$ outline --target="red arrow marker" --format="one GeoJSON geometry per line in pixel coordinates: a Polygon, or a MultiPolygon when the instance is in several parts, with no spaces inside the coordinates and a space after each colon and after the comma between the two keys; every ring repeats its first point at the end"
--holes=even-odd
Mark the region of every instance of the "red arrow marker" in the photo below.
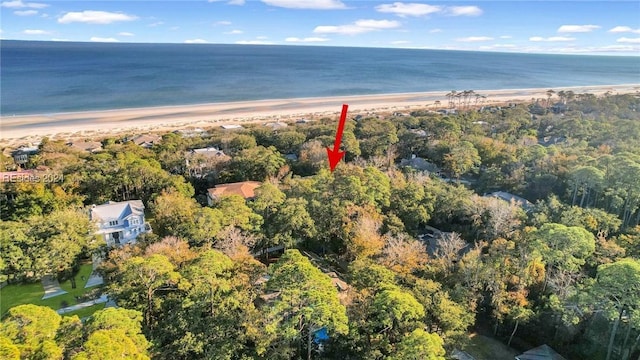
{"type": "Polygon", "coordinates": [[[343,103],[342,111],[337,131],[333,150],[328,147],[326,148],[328,156],[329,164],[331,172],[333,172],[335,168],[340,161],[344,155],[344,151],[339,151],[347,113],[348,105],[343,103]]]}

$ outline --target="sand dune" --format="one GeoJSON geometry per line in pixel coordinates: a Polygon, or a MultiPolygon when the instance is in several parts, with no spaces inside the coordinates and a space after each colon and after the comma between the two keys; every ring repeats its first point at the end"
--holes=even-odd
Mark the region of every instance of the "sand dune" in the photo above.
{"type": "MultiPolygon", "coordinates": [[[[311,98],[282,99],[174,106],[47,114],[16,116],[1,116],[0,121],[0,141],[4,144],[35,141],[42,137],[101,136],[125,132],[159,131],[172,130],[192,126],[204,127],[218,125],[280,120],[289,120],[307,117],[331,116],[339,114],[342,103],[349,104],[349,113],[354,114],[366,111],[404,111],[433,106],[435,101],[440,101],[444,108],[447,104],[446,92],[426,92],[424,93],[412,93],[311,98]]],[[[485,103],[499,103],[523,101],[529,101],[533,98],[547,98],[546,88],[534,89],[480,90],[475,91],[487,97],[485,103]]],[[[554,88],[556,92],[562,90],[570,90],[577,94],[584,93],[603,94],[608,91],[612,93],[634,93],[640,90],[640,84],[589,86],[554,88]]]]}

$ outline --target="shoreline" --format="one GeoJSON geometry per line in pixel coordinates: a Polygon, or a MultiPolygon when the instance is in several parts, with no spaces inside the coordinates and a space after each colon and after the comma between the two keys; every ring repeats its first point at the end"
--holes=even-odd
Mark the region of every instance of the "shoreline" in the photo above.
{"type": "MultiPolygon", "coordinates": [[[[448,108],[448,101],[445,95],[450,91],[424,92],[296,98],[286,99],[271,99],[185,105],[174,105],[151,107],[115,109],[28,115],[0,116],[0,143],[5,146],[23,142],[35,142],[45,136],[52,138],[103,137],[129,132],[166,132],[187,127],[208,127],[224,125],[276,121],[287,121],[302,118],[315,118],[339,114],[342,103],[348,103],[350,114],[378,111],[403,111],[429,107],[439,100],[441,104],[438,108],[448,108]]],[[[545,99],[548,88],[527,88],[519,89],[477,90],[478,94],[486,96],[484,104],[493,104],[528,101],[532,98],[545,99]]],[[[600,95],[609,91],[613,93],[634,93],[640,90],[640,84],[624,84],[619,85],[568,86],[552,88],[556,93],[561,90],[600,95]]]]}

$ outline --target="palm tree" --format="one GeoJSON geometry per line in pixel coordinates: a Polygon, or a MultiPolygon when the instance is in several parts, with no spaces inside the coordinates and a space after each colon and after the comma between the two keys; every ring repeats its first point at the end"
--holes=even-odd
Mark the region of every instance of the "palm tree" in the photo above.
{"type": "Polygon", "coordinates": [[[454,90],[452,90],[452,91],[446,94],[446,96],[449,100],[449,108],[453,108],[454,107],[454,103],[453,99],[457,94],[458,93],[454,90]]]}
{"type": "Polygon", "coordinates": [[[458,100],[458,108],[460,108],[462,98],[463,94],[464,93],[460,92],[455,95],[455,96],[458,100]]]}
{"type": "Polygon", "coordinates": [[[557,93],[557,94],[560,99],[561,103],[566,104],[566,92],[563,90],[562,90],[557,93]]]}
{"type": "Polygon", "coordinates": [[[556,92],[552,89],[548,89],[546,93],[547,95],[547,108],[551,107],[550,106],[550,100],[554,93],[556,92]]]}

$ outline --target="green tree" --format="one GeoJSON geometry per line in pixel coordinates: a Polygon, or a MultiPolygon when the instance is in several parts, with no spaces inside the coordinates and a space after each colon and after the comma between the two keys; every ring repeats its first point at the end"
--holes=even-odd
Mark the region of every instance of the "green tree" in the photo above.
{"type": "Polygon", "coordinates": [[[366,157],[379,156],[384,154],[389,147],[389,146],[398,142],[397,129],[391,121],[372,118],[367,118],[359,121],[356,126],[355,133],[356,138],[359,139],[359,146],[363,156],[366,157]]]}
{"type": "Polygon", "coordinates": [[[390,360],[412,360],[416,359],[433,360],[445,360],[445,349],[443,348],[444,342],[437,334],[429,333],[421,329],[415,329],[414,331],[404,337],[400,343],[396,347],[396,353],[386,358],[390,360]]]}
{"type": "Polygon", "coordinates": [[[420,326],[420,320],[425,317],[424,307],[415,298],[411,293],[394,287],[390,287],[381,291],[375,296],[372,307],[374,323],[379,332],[386,335],[389,340],[394,343],[400,340],[402,335],[411,331],[420,326]]]}
{"type": "Polygon", "coordinates": [[[282,154],[297,153],[299,152],[301,145],[305,142],[306,138],[305,134],[295,131],[286,131],[284,132],[280,132],[275,135],[274,144],[275,148],[282,154]]]}
{"type": "Polygon", "coordinates": [[[394,214],[398,216],[402,221],[406,229],[410,231],[416,231],[420,230],[422,226],[426,224],[430,218],[430,212],[433,211],[433,205],[431,200],[427,195],[423,186],[415,181],[409,179],[405,182],[398,183],[391,189],[391,196],[390,207],[394,214]]]}
{"type": "Polygon", "coordinates": [[[144,314],[145,326],[152,327],[159,307],[161,304],[161,298],[162,294],[176,290],[181,277],[175,270],[175,266],[170,262],[166,256],[159,254],[154,254],[147,258],[136,256],[130,258],[124,261],[119,267],[115,274],[115,278],[109,287],[109,293],[118,301],[119,305],[126,308],[139,310],[144,314]]]}
{"type": "Polygon", "coordinates": [[[42,276],[48,274],[56,275],[65,272],[69,273],[76,264],[82,254],[88,254],[99,245],[93,240],[93,227],[87,215],[80,209],[56,210],[45,217],[34,217],[29,219],[30,228],[28,236],[32,238],[34,246],[29,249],[29,255],[33,266],[32,270],[36,276],[42,276]]]}
{"type": "Polygon", "coordinates": [[[585,263],[586,259],[595,251],[595,236],[581,227],[568,227],[562,224],[550,223],[545,224],[532,234],[534,239],[532,245],[534,251],[539,253],[542,257],[543,261],[547,264],[545,285],[547,283],[551,270],[555,268],[559,271],[578,272],[585,263]]]}
{"type": "Polygon", "coordinates": [[[246,134],[239,134],[234,136],[229,143],[229,149],[231,153],[236,153],[243,150],[253,148],[257,146],[256,140],[253,136],[246,134]]]}
{"type": "Polygon", "coordinates": [[[299,357],[306,353],[309,360],[312,349],[312,342],[313,332],[323,327],[327,329],[329,333],[344,334],[348,333],[348,321],[345,307],[339,302],[336,289],[328,276],[324,274],[297,250],[287,250],[277,263],[272,266],[269,270],[271,277],[267,283],[267,289],[280,293],[272,304],[265,308],[268,323],[265,329],[267,333],[273,336],[271,346],[276,346],[276,341],[285,341],[277,349],[282,353],[295,354],[299,348],[307,351],[297,353],[299,357]]]}
{"type": "Polygon", "coordinates": [[[106,309],[95,312],[88,320],[85,326],[85,333],[92,334],[101,330],[115,330],[122,331],[130,341],[132,341],[139,353],[144,354],[150,345],[146,338],[142,333],[141,322],[142,324],[142,314],[138,311],[121,308],[106,308],[106,309]]]}
{"type": "Polygon", "coordinates": [[[34,260],[30,254],[36,251],[33,238],[28,237],[29,225],[24,222],[4,221],[0,221],[0,257],[3,266],[0,270],[0,281],[10,280],[11,281],[19,280],[28,276],[34,260]]]}
{"type": "Polygon", "coordinates": [[[250,180],[261,181],[274,177],[287,162],[278,151],[273,146],[266,148],[262,146],[256,146],[258,147],[241,150],[232,160],[228,166],[226,172],[220,176],[229,182],[250,180]]]}
{"type": "Polygon", "coordinates": [[[31,358],[62,359],[62,350],[57,345],[54,340],[61,322],[61,317],[52,309],[45,307],[28,304],[14,307],[9,310],[7,315],[0,325],[0,338],[4,338],[9,340],[9,344],[5,345],[9,352],[16,352],[10,343],[13,343],[16,348],[20,351],[21,358],[31,358]]]}
{"type": "Polygon", "coordinates": [[[221,222],[223,228],[229,226],[234,226],[246,231],[258,231],[263,223],[263,218],[252,210],[247,204],[246,200],[242,197],[238,195],[232,195],[230,196],[225,196],[220,199],[214,204],[214,208],[219,210],[222,214],[222,218],[221,222]]]}
{"type": "Polygon", "coordinates": [[[222,359],[242,358],[241,354],[250,353],[252,349],[250,344],[260,330],[255,329],[260,322],[253,304],[256,297],[251,284],[252,279],[239,269],[236,263],[217,250],[207,250],[200,253],[196,259],[182,270],[185,282],[180,288],[185,292],[180,297],[164,303],[165,316],[158,320],[160,326],[153,332],[160,358],[177,359],[209,358],[222,359]]]}
{"type": "MultiPolygon", "coordinates": [[[[601,305],[607,318],[614,321],[609,341],[607,353],[607,359],[611,358],[614,342],[620,321],[625,313],[628,315],[633,327],[640,328],[640,317],[638,313],[640,310],[640,261],[630,258],[626,258],[610,264],[600,265],[597,270],[596,282],[594,285],[594,290],[596,297],[601,305]]],[[[631,347],[630,351],[634,351],[631,347]]]]}
{"type": "Polygon", "coordinates": [[[273,218],[274,236],[273,240],[275,244],[282,244],[287,248],[291,248],[299,241],[307,241],[313,239],[317,233],[314,221],[306,210],[307,201],[300,198],[290,198],[285,200],[281,207],[273,218]]]}
{"type": "Polygon", "coordinates": [[[120,358],[125,359],[146,360],[150,358],[146,353],[139,350],[133,340],[128,337],[125,331],[118,329],[111,329],[109,330],[99,330],[92,333],[84,344],[81,352],[72,357],[73,360],[94,360],[113,359],[120,358]]]}
{"type": "Polygon", "coordinates": [[[447,172],[454,178],[458,179],[463,175],[476,168],[481,164],[481,159],[476,148],[469,141],[461,141],[452,147],[448,153],[444,157],[444,166],[447,172]]]}
{"type": "Polygon", "coordinates": [[[18,347],[9,339],[5,337],[0,335],[0,358],[8,360],[20,360],[20,351],[18,347]]]}
{"type": "Polygon", "coordinates": [[[200,207],[194,199],[185,196],[179,193],[173,191],[171,192],[164,192],[159,196],[155,200],[151,205],[152,215],[155,220],[154,232],[161,237],[168,236],[175,236],[183,238],[190,239],[197,230],[195,221],[200,207]]]}

